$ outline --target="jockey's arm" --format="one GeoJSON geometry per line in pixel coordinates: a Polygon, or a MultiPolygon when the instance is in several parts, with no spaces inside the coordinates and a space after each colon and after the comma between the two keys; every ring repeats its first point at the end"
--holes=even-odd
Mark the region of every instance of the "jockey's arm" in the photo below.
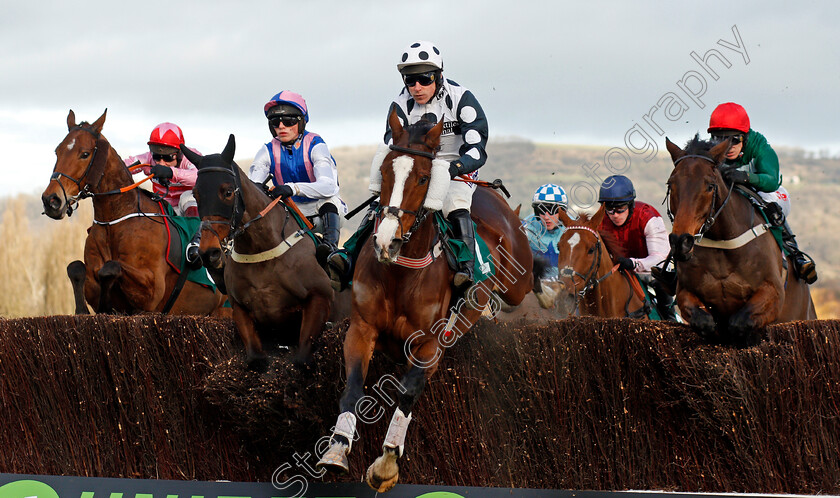
{"type": "Polygon", "coordinates": [[[652,267],[666,259],[670,248],[668,240],[668,232],[661,217],[655,216],[650,219],[646,225],[644,231],[648,256],[640,259],[633,258],[636,268],[636,272],[649,273],[652,267]]]}
{"type": "Polygon", "coordinates": [[[460,158],[453,162],[457,166],[458,174],[469,174],[483,166],[487,159],[486,146],[489,132],[487,120],[484,112],[477,100],[470,91],[466,91],[459,101],[456,113],[464,140],[464,145],[459,149],[460,158]]]}
{"type": "Polygon", "coordinates": [[[248,178],[256,183],[263,183],[269,177],[271,166],[270,156],[266,146],[262,146],[257,153],[249,169],[248,178]]]}
{"type": "Polygon", "coordinates": [[[765,143],[758,151],[754,160],[754,172],[749,173],[749,182],[760,191],[767,192],[774,192],[780,187],[780,169],[777,155],[770,145],[765,143]]]}
{"type": "Polygon", "coordinates": [[[337,195],[339,191],[337,176],[337,169],[327,146],[325,143],[319,143],[312,148],[310,156],[313,166],[313,172],[315,176],[315,182],[290,182],[286,184],[292,188],[296,195],[301,195],[306,197],[315,199],[322,198],[329,198],[337,195]]]}

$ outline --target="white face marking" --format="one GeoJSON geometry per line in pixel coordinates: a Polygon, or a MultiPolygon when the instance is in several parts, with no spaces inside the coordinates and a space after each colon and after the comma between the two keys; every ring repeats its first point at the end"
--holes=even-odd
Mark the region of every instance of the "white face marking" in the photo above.
{"type": "MultiPolygon", "coordinates": [[[[400,156],[393,161],[392,166],[394,170],[394,185],[389,204],[391,206],[399,207],[403,199],[405,184],[413,167],[413,158],[406,156],[400,156]]],[[[380,224],[375,240],[381,250],[386,250],[390,243],[394,239],[399,228],[399,219],[391,215],[386,215],[380,224]]]]}
{"type": "Polygon", "coordinates": [[[76,139],[74,138],[67,146],[67,150],[70,151],[74,148],[75,142],[76,139]]]}
{"type": "Polygon", "coordinates": [[[574,249],[575,246],[579,243],[581,239],[580,234],[576,233],[569,238],[568,242],[570,249],[570,251],[574,249]]]}

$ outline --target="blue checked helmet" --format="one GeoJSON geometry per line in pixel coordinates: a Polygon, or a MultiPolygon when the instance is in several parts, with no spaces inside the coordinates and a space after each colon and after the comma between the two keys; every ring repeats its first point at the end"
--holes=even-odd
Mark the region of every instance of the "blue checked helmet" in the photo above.
{"type": "Polygon", "coordinates": [[[558,185],[554,184],[545,184],[538,188],[533,195],[532,206],[536,211],[538,206],[547,204],[552,205],[558,205],[565,209],[568,207],[568,198],[564,189],[558,185]]]}

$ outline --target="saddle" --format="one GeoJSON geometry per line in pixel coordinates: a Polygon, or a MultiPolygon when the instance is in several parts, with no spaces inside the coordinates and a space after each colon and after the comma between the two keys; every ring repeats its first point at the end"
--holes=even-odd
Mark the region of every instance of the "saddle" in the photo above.
{"type": "MultiPolygon", "coordinates": [[[[453,272],[460,270],[460,262],[470,260],[469,250],[461,240],[453,236],[451,224],[439,210],[434,213],[436,230],[449,267],[453,272]]],[[[495,265],[492,260],[492,256],[486,243],[480,236],[476,230],[475,234],[476,246],[475,251],[474,280],[476,284],[494,275],[495,271],[495,265]]]]}

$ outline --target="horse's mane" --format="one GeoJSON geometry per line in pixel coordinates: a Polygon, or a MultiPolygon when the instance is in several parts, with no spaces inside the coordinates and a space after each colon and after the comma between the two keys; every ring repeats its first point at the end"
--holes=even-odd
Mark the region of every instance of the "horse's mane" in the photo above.
{"type": "Polygon", "coordinates": [[[715,144],[708,140],[700,140],[699,133],[694,136],[694,138],[688,141],[684,150],[686,154],[695,155],[701,155],[711,157],[710,150],[717,144],[715,144]]]}
{"type": "Polygon", "coordinates": [[[409,134],[409,144],[415,144],[424,143],[425,135],[437,124],[424,118],[423,118],[413,124],[408,125],[405,129],[409,134]]]}

